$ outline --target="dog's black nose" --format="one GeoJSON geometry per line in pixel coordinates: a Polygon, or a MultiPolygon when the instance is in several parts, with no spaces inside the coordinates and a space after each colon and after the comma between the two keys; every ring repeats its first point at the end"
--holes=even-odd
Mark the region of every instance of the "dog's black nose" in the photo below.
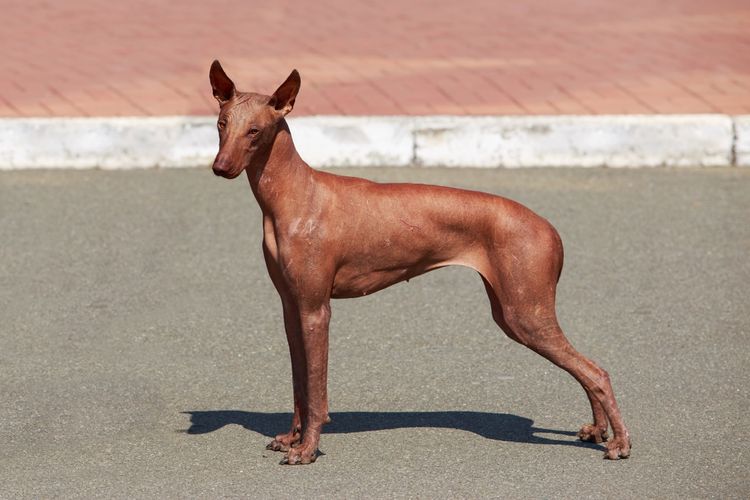
{"type": "Polygon", "coordinates": [[[230,170],[230,166],[228,162],[222,159],[223,160],[216,160],[213,165],[212,169],[215,175],[219,176],[223,176],[227,174],[230,170]]]}

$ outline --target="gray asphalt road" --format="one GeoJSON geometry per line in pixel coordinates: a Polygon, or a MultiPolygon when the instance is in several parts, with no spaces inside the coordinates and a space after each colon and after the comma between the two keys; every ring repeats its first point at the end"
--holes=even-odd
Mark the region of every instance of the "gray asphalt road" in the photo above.
{"type": "Polygon", "coordinates": [[[272,434],[287,427],[291,405],[290,369],[278,300],[265,272],[260,251],[259,211],[244,179],[228,183],[205,170],[106,172],[4,172],[0,180],[0,497],[203,497],[358,498],[362,497],[739,498],[750,495],[748,468],[750,237],[750,170],[456,170],[374,169],[342,171],[379,179],[429,182],[480,189],[516,198],[554,222],[566,245],[566,264],[559,289],[559,317],[572,343],[609,370],[634,445],[632,459],[616,462],[603,461],[601,447],[577,442],[573,433],[590,418],[584,393],[571,377],[507,338],[493,324],[480,279],[465,268],[444,269],[362,299],[334,302],[331,341],[330,396],[333,422],[324,434],[318,463],[307,467],[279,467],[280,455],[263,449],[272,434]]]}

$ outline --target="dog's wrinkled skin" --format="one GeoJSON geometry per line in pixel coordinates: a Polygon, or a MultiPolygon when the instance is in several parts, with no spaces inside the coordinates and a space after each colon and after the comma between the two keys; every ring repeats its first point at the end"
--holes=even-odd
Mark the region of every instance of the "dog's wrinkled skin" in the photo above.
{"type": "Polygon", "coordinates": [[[286,452],[283,464],[305,464],[315,461],[322,427],[328,420],[327,378],[330,299],[365,296],[404,280],[444,266],[460,265],[475,269],[481,276],[490,300],[493,319],[510,338],[530,348],[571,374],[583,387],[591,404],[594,423],[582,426],[578,438],[598,443],[606,440],[610,423],[614,435],[606,445],[605,459],[628,458],[631,441],[618,409],[607,372],[572,348],[558,325],[555,310],[555,290],[563,263],[563,248],[557,232],[548,222],[516,202],[493,195],[444,187],[412,184],[384,184],[312,170],[297,154],[284,116],[292,110],[301,82],[296,69],[272,96],[239,92],[216,60],[209,71],[213,93],[220,104],[219,122],[220,148],[213,165],[214,174],[231,179],[245,171],[263,214],[263,251],[268,271],[280,296],[292,365],[294,402],[294,414],[290,432],[276,436],[267,448],[286,452]]]}

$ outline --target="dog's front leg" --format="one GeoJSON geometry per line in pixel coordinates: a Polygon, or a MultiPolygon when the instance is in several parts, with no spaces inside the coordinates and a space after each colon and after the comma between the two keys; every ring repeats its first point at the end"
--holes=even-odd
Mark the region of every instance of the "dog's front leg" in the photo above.
{"type": "Polygon", "coordinates": [[[274,439],[267,445],[267,449],[275,451],[287,451],[299,443],[302,436],[302,415],[304,411],[304,394],[306,382],[304,348],[301,341],[301,331],[299,321],[299,309],[290,299],[282,298],[285,329],[290,353],[293,383],[294,411],[290,430],[286,433],[276,435],[274,439]]]}
{"type": "Polygon", "coordinates": [[[284,325],[290,354],[293,384],[294,412],[290,429],[287,433],[279,434],[265,447],[270,450],[286,452],[300,442],[302,434],[302,414],[304,406],[304,393],[306,385],[305,359],[301,336],[299,308],[285,281],[279,268],[264,241],[263,252],[269,275],[282,301],[284,325]]]}
{"type": "Polygon", "coordinates": [[[330,308],[329,300],[327,299],[322,303],[310,304],[300,303],[300,313],[301,341],[304,353],[305,365],[305,382],[302,412],[302,441],[298,446],[290,449],[281,464],[308,464],[314,462],[317,457],[319,440],[323,425],[328,421],[327,379],[330,308]]]}

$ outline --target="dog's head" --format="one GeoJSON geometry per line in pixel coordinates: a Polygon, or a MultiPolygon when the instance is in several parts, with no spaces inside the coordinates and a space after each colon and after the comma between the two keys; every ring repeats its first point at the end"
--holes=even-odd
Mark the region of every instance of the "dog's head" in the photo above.
{"type": "Polygon", "coordinates": [[[232,81],[225,73],[219,62],[215,60],[211,66],[209,76],[213,94],[221,106],[217,122],[220,140],[219,150],[213,164],[213,174],[230,179],[237,177],[247,168],[267,156],[283,118],[292,110],[301,82],[299,73],[294,69],[284,83],[270,96],[247,92],[239,92],[232,81]]]}

